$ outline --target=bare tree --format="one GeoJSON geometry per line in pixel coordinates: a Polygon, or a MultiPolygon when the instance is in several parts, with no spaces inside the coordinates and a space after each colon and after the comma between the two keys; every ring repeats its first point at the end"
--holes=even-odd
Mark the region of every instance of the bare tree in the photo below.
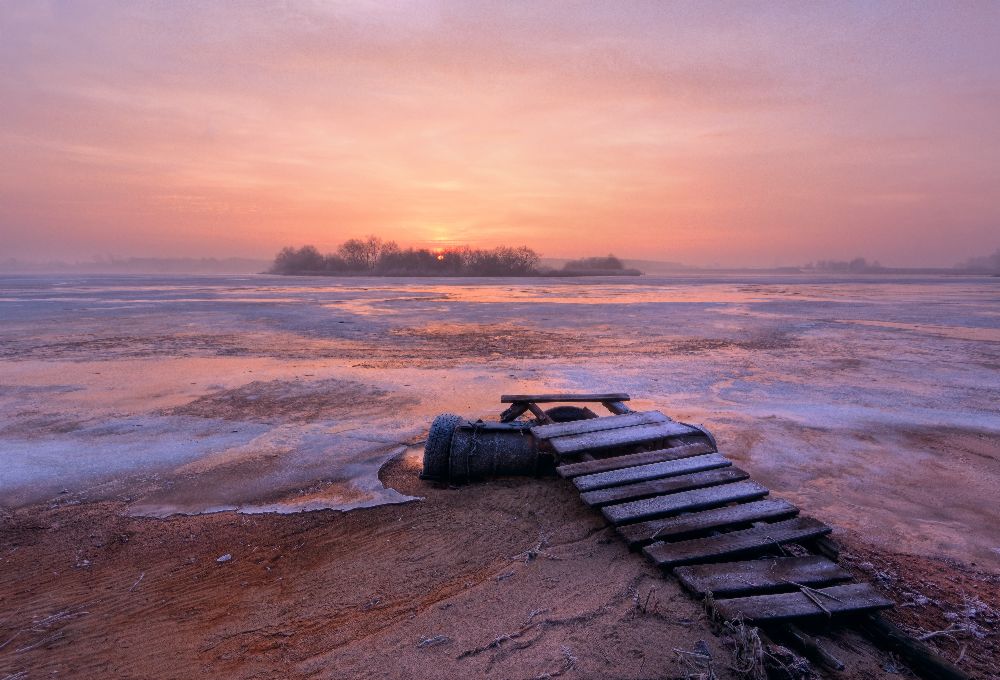
{"type": "Polygon", "coordinates": [[[338,254],[343,260],[348,270],[355,271],[361,271],[367,268],[367,247],[365,242],[359,239],[350,239],[341,244],[338,250],[338,254]]]}

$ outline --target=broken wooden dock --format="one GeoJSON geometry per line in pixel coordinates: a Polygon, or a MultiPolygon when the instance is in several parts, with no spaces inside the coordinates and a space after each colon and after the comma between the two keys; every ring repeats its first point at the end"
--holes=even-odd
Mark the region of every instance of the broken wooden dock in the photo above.
{"type": "MultiPolygon", "coordinates": [[[[572,481],[585,504],[598,509],[631,548],[639,548],[650,561],[668,571],[673,570],[684,587],[700,597],[711,595],[717,612],[725,617],[761,622],[847,615],[892,607],[892,602],[864,583],[853,583],[850,574],[823,555],[795,556],[784,547],[794,543],[800,551],[809,551],[813,542],[831,532],[831,528],[818,520],[800,515],[798,508],[786,501],[769,498],[769,491],[707,443],[683,444],[671,440],[699,433],[694,427],[675,421],[658,411],[626,412],[599,418],[537,425],[530,429],[542,448],[557,456],[557,474],[572,481]],[[665,447],[635,452],[662,443],[665,447]]],[[[627,395],[585,395],[591,400],[623,402],[627,395]]],[[[531,404],[566,395],[537,395],[531,404]]]]}
{"type": "Polygon", "coordinates": [[[659,411],[633,412],[626,404],[630,396],[624,393],[582,394],[506,395],[500,400],[511,405],[500,418],[506,423],[529,411],[538,423],[530,428],[540,450],[553,455],[558,475],[572,482],[584,503],[600,512],[631,549],[640,550],[652,563],[678,578],[684,589],[706,601],[724,619],[739,619],[766,626],[782,626],[794,636],[802,632],[787,624],[805,621],[853,622],[911,661],[926,677],[963,678],[968,676],[911,639],[875,613],[893,606],[893,602],[837,564],[837,546],[826,538],[833,529],[819,520],[803,515],[793,503],[770,497],[770,491],[718,451],[715,440],[704,428],[675,421],[659,411]],[[539,405],[554,402],[601,402],[613,415],[568,421],[554,422],[539,405]]]}

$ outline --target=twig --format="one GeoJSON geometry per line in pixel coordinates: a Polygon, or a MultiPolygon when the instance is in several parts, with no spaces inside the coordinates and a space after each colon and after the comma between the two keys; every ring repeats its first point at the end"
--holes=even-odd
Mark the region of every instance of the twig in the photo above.
{"type": "Polygon", "coordinates": [[[489,650],[501,647],[505,642],[517,640],[533,629],[537,630],[540,635],[519,646],[515,646],[514,649],[522,649],[532,644],[543,636],[549,628],[582,623],[586,623],[606,614],[610,605],[606,604],[593,610],[584,613],[563,618],[548,618],[533,620],[535,616],[540,615],[545,610],[533,612],[527,623],[517,630],[511,633],[498,636],[488,644],[462,652],[457,658],[458,660],[477,655],[489,650]]]}
{"type": "Polygon", "coordinates": [[[698,652],[693,652],[677,648],[673,648],[672,651],[677,654],[692,656],[703,660],[712,658],[709,655],[698,652]]]}
{"type": "Polygon", "coordinates": [[[828,616],[826,617],[832,617],[832,612],[825,606],[822,603],[813,590],[800,586],[800,591],[808,598],[828,616]]]}
{"type": "Polygon", "coordinates": [[[532,610],[529,614],[527,621],[530,622],[537,616],[541,614],[549,612],[551,608],[543,608],[541,609],[532,610]]]}
{"type": "Polygon", "coordinates": [[[734,621],[724,621],[723,627],[730,633],[729,639],[732,646],[733,668],[739,677],[751,680],[766,680],[765,658],[766,654],[763,643],[760,638],[759,628],[747,626],[741,614],[734,621]]]}
{"type": "Polygon", "coordinates": [[[530,562],[540,556],[545,557],[548,559],[558,561],[563,559],[542,549],[547,546],[548,538],[543,536],[534,547],[514,556],[512,559],[521,560],[526,563],[530,562]]]}
{"type": "Polygon", "coordinates": [[[514,640],[521,637],[537,624],[530,623],[511,633],[499,636],[486,645],[462,652],[456,659],[460,660],[470,656],[474,656],[488,650],[500,647],[505,642],[514,640]]]}
{"type": "Polygon", "coordinates": [[[62,610],[33,623],[31,629],[36,630],[40,627],[45,627],[71,614],[71,610],[62,610]]]}
{"type": "Polygon", "coordinates": [[[143,579],[146,572],[142,572],[138,578],[128,590],[127,592],[132,592],[139,584],[143,579]]]}
{"type": "Polygon", "coordinates": [[[786,556],[790,556],[790,553],[785,549],[781,543],[769,535],[765,535],[763,538],[773,545],[782,555],[786,556]]]}
{"type": "Polygon", "coordinates": [[[543,673],[535,677],[533,680],[549,680],[556,677],[562,676],[570,670],[574,669],[577,659],[568,647],[564,646],[560,648],[564,658],[562,666],[555,671],[543,673]]]}
{"type": "Polygon", "coordinates": [[[917,636],[916,640],[925,641],[940,636],[945,636],[952,637],[956,633],[966,633],[971,632],[969,627],[953,623],[948,628],[941,630],[928,632],[917,636]]]}
{"type": "Polygon", "coordinates": [[[833,595],[823,591],[814,589],[804,585],[792,584],[797,586],[800,588],[811,592],[818,596],[824,597],[837,602],[843,604],[843,600],[833,595]]]}
{"type": "Polygon", "coordinates": [[[685,665],[691,670],[699,671],[697,677],[706,678],[709,680],[716,680],[717,676],[714,669],[713,660],[710,650],[704,640],[699,640],[695,645],[695,651],[691,651],[675,648],[672,650],[676,655],[680,656],[685,665]],[[690,656],[695,662],[685,658],[690,656]],[[701,672],[707,670],[707,674],[701,672]]]}
{"type": "Polygon", "coordinates": [[[3,649],[5,647],[16,638],[21,634],[22,630],[19,630],[10,638],[0,645],[0,649],[3,649]]]}
{"type": "Polygon", "coordinates": [[[423,639],[417,644],[417,648],[423,648],[435,646],[449,642],[450,638],[444,635],[437,635],[435,636],[423,639]]]}
{"type": "Polygon", "coordinates": [[[69,619],[89,614],[87,611],[80,611],[74,612],[70,609],[62,610],[32,623],[30,630],[37,632],[43,632],[49,629],[54,624],[69,619]]]}
{"type": "Polygon", "coordinates": [[[32,644],[13,650],[17,653],[22,653],[44,645],[50,642],[53,642],[63,637],[62,631],[56,631],[55,633],[32,644]]]}
{"type": "Polygon", "coordinates": [[[843,604],[843,600],[833,595],[817,590],[796,582],[786,579],[781,579],[786,583],[795,586],[829,617],[832,617],[832,613],[827,607],[823,605],[819,598],[824,597],[843,604]]]}

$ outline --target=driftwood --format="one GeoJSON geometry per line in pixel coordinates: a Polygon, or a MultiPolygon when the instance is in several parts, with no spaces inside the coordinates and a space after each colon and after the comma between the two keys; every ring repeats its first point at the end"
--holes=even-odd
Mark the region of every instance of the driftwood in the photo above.
{"type": "Polygon", "coordinates": [[[801,651],[809,658],[830,669],[837,671],[844,671],[845,665],[831,653],[815,638],[807,634],[792,624],[786,624],[780,631],[801,651]]]}
{"type": "Polygon", "coordinates": [[[925,645],[911,637],[898,627],[877,614],[866,617],[861,623],[862,629],[873,642],[905,659],[909,666],[919,675],[930,680],[971,680],[970,676],[956,666],[936,654],[925,645]]]}

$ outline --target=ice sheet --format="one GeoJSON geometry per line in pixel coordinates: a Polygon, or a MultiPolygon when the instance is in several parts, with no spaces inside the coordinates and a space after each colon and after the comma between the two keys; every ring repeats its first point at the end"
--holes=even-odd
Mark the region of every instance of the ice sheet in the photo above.
{"type": "Polygon", "coordinates": [[[985,277],[684,277],[627,279],[335,279],[260,277],[30,277],[0,279],[0,504],[9,505],[65,499],[131,498],[130,511],[157,515],[229,509],[253,512],[355,507],[407,500],[378,482],[378,468],[421,435],[437,412],[496,418],[501,392],[623,390],[635,395],[637,408],[652,407],[711,427],[724,449],[774,490],[858,533],[889,539],[904,530],[914,549],[986,560],[1000,558],[995,490],[1000,482],[1000,298],[997,279],[985,277]]]}

